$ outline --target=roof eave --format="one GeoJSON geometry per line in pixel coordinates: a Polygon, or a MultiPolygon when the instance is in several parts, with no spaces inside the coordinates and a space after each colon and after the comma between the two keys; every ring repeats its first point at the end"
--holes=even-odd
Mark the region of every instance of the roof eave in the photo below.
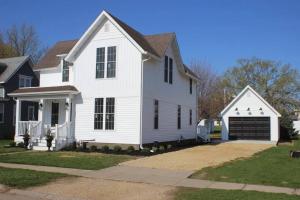
{"type": "Polygon", "coordinates": [[[79,91],[67,90],[63,90],[65,91],[57,91],[41,92],[31,92],[15,93],[9,93],[6,95],[13,97],[25,97],[39,95],[46,95],[44,96],[49,95],[68,95],[72,94],[74,95],[79,93],[79,91]]]}

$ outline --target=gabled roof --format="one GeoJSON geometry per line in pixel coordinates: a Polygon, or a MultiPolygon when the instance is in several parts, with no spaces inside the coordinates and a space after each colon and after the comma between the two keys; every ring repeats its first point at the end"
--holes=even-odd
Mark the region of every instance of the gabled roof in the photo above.
{"type": "Polygon", "coordinates": [[[221,111],[220,116],[223,116],[237,101],[249,90],[253,93],[268,107],[279,117],[281,117],[281,114],[273,107],[260,95],[249,85],[245,87],[231,102],[221,111]]]}
{"type": "Polygon", "coordinates": [[[39,69],[57,67],[60,63],[60,58],[56,56],[62,54],[68,54],[73,47],[74,47],[78,40],[69,40],[65,41],[61,41],[57,42],[54,46],[49,49],[43,57],[37,64],[37,65],[33,68],[37,70],[39,69]]]}
{"type": "Polygon", "coordinates": [[[18,57],[6,58],[0,59],[0,61],[2,68],[3,71],[2,72],[0,75],[0,83],[4,83],[8,81],[18,70],[25,62],[29,60],[31,65],[33,65],[31,60],[30,57],[31,56],[20,56],[22,57],[18,57]]]}

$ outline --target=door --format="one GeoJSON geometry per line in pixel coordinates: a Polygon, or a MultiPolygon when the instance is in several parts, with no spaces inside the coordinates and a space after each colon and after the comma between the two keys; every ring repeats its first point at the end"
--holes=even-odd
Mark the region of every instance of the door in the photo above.
{"type": "Polygon", "coordinates": [[[270,140],[270,117],[229,117],[229,139],[246,139],[265,140],[270,140]]]}
{"type": "Polygon", "coordinates": [[[59,103],[56,103],[52,102],[51,117],[51,125],[52,127],[56,125],[57,123],[58,125],[59,113],[59,103]]]}

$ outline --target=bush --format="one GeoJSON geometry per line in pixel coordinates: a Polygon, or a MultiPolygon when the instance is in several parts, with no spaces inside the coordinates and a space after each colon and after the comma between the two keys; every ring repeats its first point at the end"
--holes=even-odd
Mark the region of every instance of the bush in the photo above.
{"type": "Polygon", "coordinates": [[[9,143],[9,146],[12,147],[16,147],[16,142],[13,141],[9,143]]]}
{"type": "Polygon", "coordinates": [[[128,146],[127,151],[129,153],[131,153],[135,151],[135,148],[132,146],[128,146]]]}
{"type": "Polygon", "coordinates": [[[109,147],[106,145],[105,145],[101,147],[101,151],[106,152],[110,151],[109,150],[109,147]]]}
{"type": "Polygon", "coordinates": [[[165,151],[166,149],[164,145],[160,145],[159,147],[159,151],[165,151]]]}
{"type": "Polygon", "coordinates": [[[120,152],[122,149],[120,146],[116,145],[115,147],[114,145],[113,151],[116,152],[120,152]]]}
{"type": "Polygon", "coordinates": [[[154,146],[153,146],[151,150],[151,152],[155,153],[159,151],[159,148],[158,148],[154,146]]]}
{"type": "Polygon", "coordinates": [[[148,154],[150,153],[150,148],[146,148],[146,147],[140,150],[142,151],[140,152],[148,154]]]}
{"type": "Polygon", "coordinates": [[[172,145],[170,144],[168,144],[166,149],[168,150],[172,149],[172,145]]]}
{"type": "Polygon", "coordinates": [[[90,151],[95,152],[97,151],[97,146],[93,145],[90,147],[90,151]]]}
{"type": "Polygon", "coordinates": [[[23,142],[19,142],[17,145],[18,147],[22,147],[23,148],[24,147],[24,143],[23,142]]]}

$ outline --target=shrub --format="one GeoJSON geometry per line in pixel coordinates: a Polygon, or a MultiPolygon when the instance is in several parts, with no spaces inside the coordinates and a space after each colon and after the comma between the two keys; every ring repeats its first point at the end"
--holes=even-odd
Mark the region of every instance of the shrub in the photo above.
{"type": "Polygon", "coordinates": [[[23,142],[19,142],[17,145],[18,147],[22,147],[23,148],[24,147],[24,143],[23,142]]]}
{"type": "Polygon", "coordinates": [[[150,152],[150,148],[144,147],[146,148],[141,149],[141,152],[144,153],[149,154],[150,152]]]}
{"type": "Polygon", "coordinates": [[[120,152],[122,149],[120,146],[116,145],[115,147],[114,145],[113,151],[116,152],[120,152]]]}
{"type": "Polygon", "coordinates": [[[159,151],[159,148],[158,148],[154,146],[153,146],[151,150],[151,152],[155,153],[159,151]]]}
{"type": "Polygon", "coordinates": [[[90,151],[95,152],[97,151],[97,146],[93,145],[90,147],[90,151]]]}
{"type": "Polygon", "coordinates": [[[16,147],[16,142],[13,141],[9,143],[9,146],[12,147],[16,147]]]}
{"type": "Polygon", "coordinates": [[[159,147],[159,151],[165,151],[166,149],[164,145],[160,145],[159,147]]]}
{"type": "Polygon", "coordinates": [[[109,151],[109,147],[106,145],[105,145],[101,147],[101,150],[104,152],[108,152],[109,151]]]}
{"type": "Polygon", "coordinates": [[[129,153],[131,153],[135,151],[135,148],[132,146],[128,146],[127,151],[129,153]]]}

